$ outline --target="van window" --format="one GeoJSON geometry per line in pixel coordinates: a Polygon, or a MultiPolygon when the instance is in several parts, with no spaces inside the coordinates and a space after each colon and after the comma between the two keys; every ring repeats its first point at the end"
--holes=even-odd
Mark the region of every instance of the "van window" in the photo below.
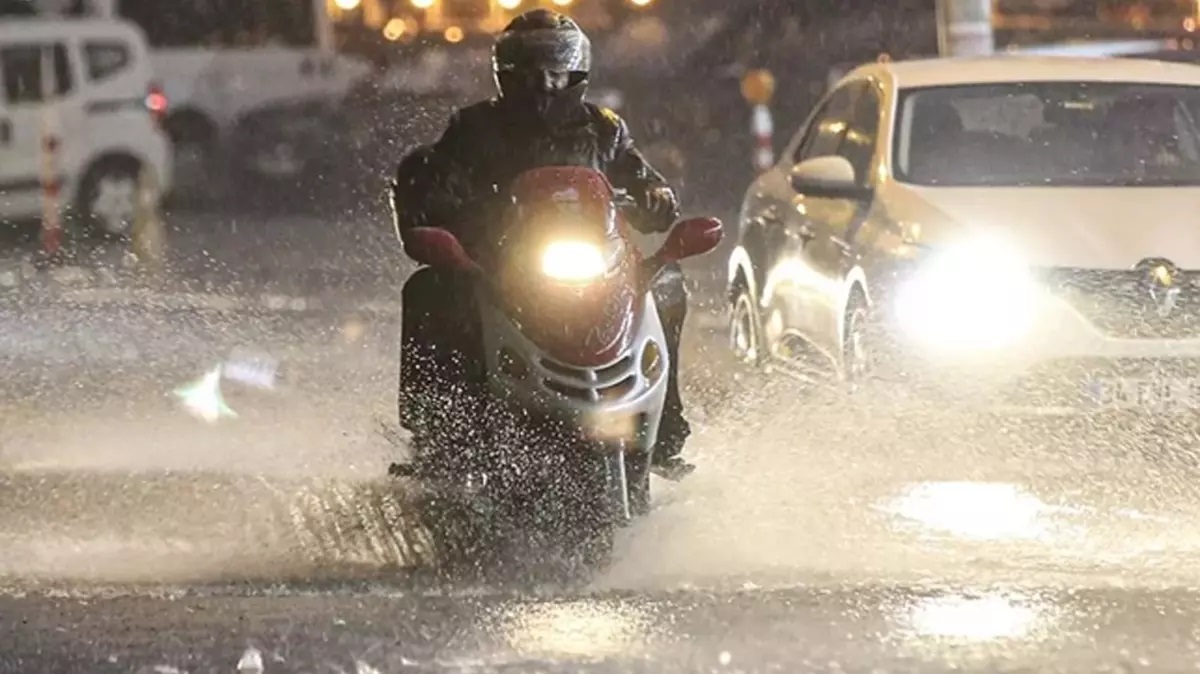
{"type": "Polygon", "coordinates": [[[0,68],[4,85],[6,102],[13,105],[42,102],[45,98],[43,77],[51,77],[51,73],[43,73],[43,54],[48,49],[52,49],[54,69],[53,78],[49,83],[52,96],[60,96],[69,92],[73,86],[69,59],[65,46],[58,44],[54,45],[25,45],[0,48],[0,68]]]}
{"type": "Polygon", "coordinates": [[[99,80],[109,77],[125,68],[129,64],[131,57],[128,45],[118,42],[89,42],[85,43],[84,50],[88,75],[91,80],[99,80]]]}

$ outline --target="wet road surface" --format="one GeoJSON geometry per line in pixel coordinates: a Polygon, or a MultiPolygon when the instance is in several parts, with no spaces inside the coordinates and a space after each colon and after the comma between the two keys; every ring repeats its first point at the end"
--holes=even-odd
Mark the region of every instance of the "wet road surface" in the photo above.
{"type": "Polygon", "coordinates": [[[420,594],[388,589],[266,592],[241,596],[234,591],[153,597],[52,597],[40,599],[0,599],[0,613],[18,624],[0,636],[0,666],[9,671],[104,672],[234,672],[239,663],[261,662],[266,672],[731,672],[1026,671],[1085,672],[1192,671],[1196,665],[1196,594],[1106,589],[1076,591],[1005,588],[905,588],[866,586],[854,588],[813,587],[704,593],[617,594],[543,598],[479,594],[420,594]]]}
{"type": "Polygon", "coordinates": [[[0,361],[5,377],[0,399],[0,672],[232,672],[250,648],[270,672],[505,671],[882,671],[914,669],[1180,670],[1196,668],[1200,538],[1200,472],[1194,465],[1192,421],[1127,429],[1001,424],[919,406],[884,411],[815,393],[791,380],[751,375],[725,355],[719,317],[697,310],[685,341],[686,393],[697,431],[689,450],[702,470],[681,485],[658,484],[656,512],[621,534],[615,564],[582,587],[540,587],[524,592],[435,581],[429,569],[427,537],[412,511],[411,494],[381,477],[386,463],[402,451],[380,428],[393,417],[396,318],[346,308],[306,314],[45,307],[0,310],[0,361]],[[271,389],[226,382],[220,390],[236,417],[209,423],[188,412],[176,392],[219,365],[250,353],[268,357],[280,367],[271,389]]]}

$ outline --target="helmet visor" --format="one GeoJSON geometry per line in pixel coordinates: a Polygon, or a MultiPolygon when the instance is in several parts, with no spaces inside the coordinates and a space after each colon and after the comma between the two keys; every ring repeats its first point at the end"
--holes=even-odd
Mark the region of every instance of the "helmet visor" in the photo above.
{"type": "Polygon", "coordinates": [[[586,36],[579,32],[550,29],[537,29],[506,34],[496,43],[495,64],[497,71],[516,71],[587,72],[590,68],[590,44],[586,36]]]}

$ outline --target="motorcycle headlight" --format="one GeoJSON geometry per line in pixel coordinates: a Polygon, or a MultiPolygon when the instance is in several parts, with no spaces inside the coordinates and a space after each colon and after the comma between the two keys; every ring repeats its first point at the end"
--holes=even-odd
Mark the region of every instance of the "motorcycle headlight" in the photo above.
{"type": "Polygon", "coordinates": [[[604,275],[607,270],[607,260],[601,248],[591,243],[572,241],[559,241],[547,245],[542,256],[542,270],[545,275],[557,281],[580,282],[591,281],[604,275]]]}
{"type": "Polygon", "coordinates": [[[896,315],[901,331],[927,345],[947,349],[985,349],[1009,346],[1027,335],[1033,326],[1037,305],[1037,287],[1029,268],[1019,253],[1001,241],[977,241],[933,252],[919,262],[915,274],[902,285],[897,296],[896,315]]]}

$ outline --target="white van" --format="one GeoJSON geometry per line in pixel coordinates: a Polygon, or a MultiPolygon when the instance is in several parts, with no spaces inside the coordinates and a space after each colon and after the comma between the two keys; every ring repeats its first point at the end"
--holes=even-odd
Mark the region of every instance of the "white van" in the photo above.
{"type": "Polygon", "coordinates": [[[145,168],[148,185],[162,195],[171,185],[171,144],[160,124],[166,99],[154,88],[146,41],[139,28],[128,22],[105,20],[71,20],[5,16],[0,22],[0,220],[21,220],[41,215],[49,184],[57,184],[59,205],[64,213],[86,228],[113,235],[124,235],[130,232],[138,199],[139,178],[145,168]],[[48,155],[47,138],[57,142],[48,155]]]}
{"type": "Polygon", "coordinates": [[[239,152],[239,148],[226,146],[234,129],[246,116],[264,109],[301,101],[321,101],[333,107],[372,69],[365,61],[335,52],[330,12],[334,0],[259,0],[232,2],[225,0],[33,0],[33,5],[46,14],[116,18],[134,22],[147,34],[154,76],[171,104],[165,127],[175,147],[176,186],[182,192],[205,191],[214,172],[225,171],[224,152],[239,152]]]}

